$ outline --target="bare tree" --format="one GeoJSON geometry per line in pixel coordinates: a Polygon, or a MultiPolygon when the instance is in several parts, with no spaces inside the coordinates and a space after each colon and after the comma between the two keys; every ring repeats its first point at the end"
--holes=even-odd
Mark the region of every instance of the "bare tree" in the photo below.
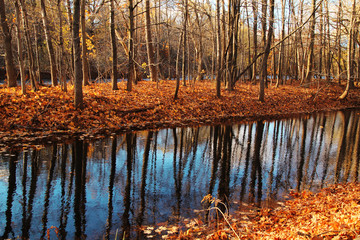
{"type": "Polygon", "coordinates": [[[6,15],[5,12],[5,7],[4,0],[0,0],[0,18],[2,30],[4,44],[5,52],[5,60],[7,79],[7,86],[10,87],[14,87],[17,85],[16,82],[16,72],[13,57],[11,41],[12,43],[12,37],[9,28],[6,15]]]}
{"type": "Polygon", "coordinates": [[[338,69],[337,67],[338,73],[337,79],[338,77],[338,83],[340,84],[342,72],[342,63],[341,65],[342,59],[342,48],[341,44],[342,32],[341,28],[342,24],[341,25],[342,13],[342,0],[339,0],[339,4],[338,9],[336,23],[336,37],[337,55],[337,61],[338,69]]]}
{"type": "Polygon", "coordinates": [[[50,63],[51,79],[52,86],[56,86],[58,83],[57,77],[57,73],[55,57],[55,53],[52,42],[50,34],[49,24],[48,21],[46,9],[45,0],[42,0],[40,1],[41,5],[42,19],[43,23],[46,41],[47,47],[48,50],[50,63]]]}
{"type": "Polygon", "coordinates": [[[37,92],[37,85],[35,80],[36,78],[35,68],[34,53],[32,44],[33,42],[30,36],[30,27],[28,21],[28,15],[25,4],[24,0],[20,0],[19,2],[20,10],[22,18],[22,24],[24,32],[26,43],[27,50],[28,54],[29,70],[29,76],[31,84],[32,89],[37,92]]]}
{"type": "Polygon", "coordinates": [[[259,101],[263,102],[265,93],[264,95],[265,82],[267,78],[267,62],[270,51],[270,47],[272,39],[273,33],[274,13],[274,0],[270,0],[270,8],[269,27],[267,36],[267,40],[266,37],[266,4],[267,6],[266,0],[264,0],[263,3],[262,16],[263,36],[263,42],[265,43],[264,50],[264,54],[263,58],[261,74],[259,90],[259,101]]]}
{"type": "Polygon", "coordinates": [[[183,85],[186,86],[186,59],[187,53],[186,55],[187,49],[187,29],[188,11],[188,0],[183,0],[183,5],[185,9],[184,11],[183,20],[183,32],[182,37],[183,35],[183,42],[182,40],[183,45],[182,52],[182,73],[183,85]]]}
{"type": "Polygon", "coordinates": [[[74,0],[73,11],[73,15],[72,28],[73,32],[72,33],[72,39],[74,51],[74,104],[75,108],[79,108],[78,109],[83,107],[83,103],[82,76],[82,67],[81,54],[80,39],[79,34],[80,26],[80,1],[82,0],[74,0]]]}
{"type": "Polygon", "coordinates": [[[221,96],[221,78],[222,64],[221,57],[222,59],[221,46],[221,39],[220,12],[220,0],[217,0],[216,3],[216,19],[217,37],[217,62],[216,67],[217,65],[216,86],[216,96],[219,97],[221,96]]]}
{"type": "Polygon", "coordinates": [[[115,12],[114,0],[111,0],[110,3],[110,26],[111,36],[112,56],[112,90],[118,90],[117,81],[118,76],[117,71],[117,47],[116,43],[115,26],[115,15],[114,10],[115,12]]]}
{"type": "Polygon", "coordinates": [[[19,5],[18,0],[15,1],[16,18],[17,26],[16,24],[17,35],[18,55],[19,66],[20,70],[21,90],[23,95],[27,94],[26,93],[26,89],[25,80],[26,82],[25,75],[24,63],[23,54],[23,50],[21,32],[21,25],[20,21],[21,17],[19,5]]]}
{"type": "Polygon", "coordinates": [[[150,0],[145,0],[145,18],[146,26],[145,24],[146,32],[146,43],[147,49],[148,63],[150,74],[150,79],[155,82],[158,82],[158,78],[157,69],[155,63],[154,51],[153,46],[151,31],[151,27],[150,10],[150,0]]]}
{"type": "Polygon", "coordinates": [[[61,88],[65,93],[67,90],[67,86],[64,69],[64,65],[65,63],[63,58],[64,56],[64,46],[63,27],[63,22],[61,6],[62,8],[62,2],[61,0],[57,0],[57,6],[59,21],[59,45],[58,64],[58,72],[60,80],[61,88]]]}
{"type": "MultiPolygon", "coordinates": [[[[276,87],[280,86],[279,85],[279,84],[283,84],[283,78],[284,64],[285,58],[284,54],[285,52],[284,47],[284,43],[283,41],[280,45],[280,50],[278,60],[278,68],[277,72],[278,72],[277,76],[276,87]]],[[[282,14],[281,21],[281,38],[282,40],[285,36],[285,12],[286,0],[281,0],[281,16],[282,14]]],[[[275,57],[275,54],[274,55],[275,57]]]]}
{"type": "Polygon", "coordinates": [[[83,85],[85,86],[89,84],[89,72],[87,52],[87,45],[86,38],[87,40],[86,31],[85,12],[85,1],[87,0],[81,0],[80,12],[81,16],[81,37],[82,45],[81,43],[82,51],[82,67],[83,81],[83,85]]]}
{"type": "Polygon", "coordinates": [[[178,98],[178,94],[180,85],[180,79],[179,66],[179,62],[180,54],[183,38],[183,32],[181,32],[178,43],[178,46],[176,60],[176,67],[175,72],[176,70],[176,87],[174,96],[174,100],[176,100],[178,98]]]}
{"type": "MultiPolygon", "coordinates": [[[[306,72],[305,81],[307,84],[310,83],[311,79],[313,75],[313,71],[314,53],[315,33],[315,26],[316,22],[315,13],[314,13],[311,18],[310,33],[309,54],[308,52],[307,67],[306,72]]],[[[315,12],[316,4],[316,0],[312,0],[312,4],[313,12],[315,12]]]]}
{"type": "Polygon", "coordinates": [[[341,99],[345,99],[347,96],[349,92],[354,86],[354,81],[353,83],[354,75],[354,64],[355,50],[355,46],[354,35],[356,31],[355,30],[357,24],[356,19],[356,0],[353,0],[351,15],[351,18],[349,26],[348,32],[347,57],[347,81],[346,88],[342,95],[338,98],[341,99]]]}
{"type": "Polygon", "coordinates": [[[128,0],[129,15],[129,19],[128,42],[129,40],[128,47],[128,74],[127,87],[127,91],[132,91],[132,83],[134,80],[135,75],[134,66],[134,18],[134,7],[133,0],[128,0]]]}
{"type": "MultiPolygon", "coordinates": [[[[254,17],[253,24],[253,59],[255,59],[257,55],[257,51],[258,45],[257,37],[258,19],[258,11],[257,2],[256,0],[252,0],[252,8],[254,17]]],[[[252,76],[252,82],[256,83],[257,67],[256,61],[253,65],[252,76]]]]}

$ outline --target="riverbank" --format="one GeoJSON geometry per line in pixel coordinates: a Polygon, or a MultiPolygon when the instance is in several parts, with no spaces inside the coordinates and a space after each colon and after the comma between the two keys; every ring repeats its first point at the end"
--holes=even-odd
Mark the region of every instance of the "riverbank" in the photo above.
{"type": "Polygon", "coordinates": [[[281,206],[274,208],[264,208],[260,209],[245,207],[245,209],[240,209],[233,214],[226,216],[226,220],[218,221],[212,220],[206,224],[197,219],[187,220],[185,227],[180,230],[178,226],[161,226],[154,228],[153,226],[145,227],[143,230],[148,236],[159,239],[207,239],[215,240],[236,239],[270,239],[274,240],[287,239],[310,239],[314,240],[329,239],[359,239],[360,235],[360,183],[348,183],[346,184],[339,184],[328,187],[315,194],[308,191],[304,191],[300,193],[291,193],[292,199],[281,204],[281,206]]]}
{"type": "Polygon", "coordinates": [[[263,119],[275,119],[315,112],[360,107],[360,89],[353,89],[345,100],[338,100],[344,87],[332,84],[322,84],[319,89],[317,85],[304,88],[297,86],[281,86],[277,88],[271,86],[265,91],[265,103],[258,102],[258,86],[249,84],[237,84],[235,90],[231,92],[223,89],[221,98],[215,97],[215,83],[206,81],[198,82],[193,85],[181,86],[178,100],[173,100],[175,81],[160,81],[158,88],[155,82],[142,81],[135,86],[133,91],[129,92],[125,91],[125,83],[118,83],[120,90],[112,91],[110,83],[99,83],[84,87],[84,107],[81,111],[73,108],[73,90],[70,85],[68,92],[62,92],[60,87],[41,87],[39,91],[33,93],[29,88],[27,96],[21,95],[20,87],[14,88],[0,87],[0,143],[4,146],[17,146],[21,144],[37,144],[53,140],[64,140],[79,136],[83,138],[90,138],[107,134],[138,130],[213,124],[263,119]]]}

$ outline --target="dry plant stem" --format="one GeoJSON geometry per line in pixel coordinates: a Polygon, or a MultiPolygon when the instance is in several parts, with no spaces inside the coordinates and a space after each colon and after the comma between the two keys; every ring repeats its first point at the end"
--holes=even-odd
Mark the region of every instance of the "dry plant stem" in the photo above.
{"type": "Polygon", "coordinates": [[[236,236],[238,240],[239,239],[240,240],[240,237],[239,236],[233,228],[225,215],[218,207],[212,207],[208,209],[209,211],[212,210],[216,210],[221,213],[223,217],[233,232],[236,236]]]}
{"type": "Polygon", "coordinates": [[[115,240],[117,240],[118,230],[119,229],[116,229],[115,240]]]}
{"type": "Polygon", "coordinates": [[[348,230],[339,230],[327,231],[316,235],[313,237],[319,237],[326,234],[333,233],[340,233],[349,232],[353,232],[356,236],[357,239],[359,236],[356,232],[360,230],[354,229],[350,229],[348,230]]]}

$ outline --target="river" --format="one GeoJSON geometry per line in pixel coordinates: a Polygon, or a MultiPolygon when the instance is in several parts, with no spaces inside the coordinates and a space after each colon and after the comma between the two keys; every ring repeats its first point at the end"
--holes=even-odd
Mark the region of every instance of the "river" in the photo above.
{"type": "Polygon", "coordinates": [[[274,121],[260,121],[243,124],[209,126],[143,131],[105,137],[97,140],[85,140],[75,139],[69,143],[50,143],[43,147],[0,153],[0,238],[14,238],[18,237],[34,239],[47,238],[61,238],[114,239],[116,232],[130,234],[130,238],[144,238],[136,231],[137,226],[178,222],[185,218],[200,217],[198,211],[202,209],[201,201],[208,193],[228,204],[232,210],[245,202],[263,206],[270,202],[281,201],[292,190],[300,191],[306,189],[315,191],[330,184],[359,180],[360,145],[360,130],[359,111],[352,110],[314,114],[274,121]]]}

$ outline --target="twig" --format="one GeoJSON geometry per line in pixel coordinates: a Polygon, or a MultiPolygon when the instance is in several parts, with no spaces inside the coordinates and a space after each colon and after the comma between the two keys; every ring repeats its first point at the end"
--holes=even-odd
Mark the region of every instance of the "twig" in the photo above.
{"type": "MultiPolygon", "coordinates": [[[[303,28],[310,20],[312,16],[313,16],[320,6],[322,4],[323,0],[321,0],[318,4],[314,10],[310,15],[300,26],[295,29],[290,33],[275,44],[270,48],[270,51],[277,47],[279,45],[295,33],[299,30],[303,28]]],[[[265,51],[263,51],[256,55],[253,60],[241,73],[237,75],[236,80],[237,81],[241,76],[247,72],[250,68],[257,60],[257,59],[265,53],[265,51]]]]}
{"type": "Polygon", "coordinates": [[[322,235],[324,235],[330,233],[335,233],[350,232],[354,232],[358,237],[358,234],[356,232],[360,230],[352,229],[348,229],[350,230],[337,230],[327,231],[316,235],[313,237],[318,237],[322,235]]]}
{"type": "Polygon", "coordinates": [[[240,237],[233,228],[225,215],[218,207],[212,207],[208,209],[209,211],[214,209],[215,210],[219,211],[222,215],[225,220],[235,235],[236,235],[237,239],[241,240],[240,239],[240,237]]]}

